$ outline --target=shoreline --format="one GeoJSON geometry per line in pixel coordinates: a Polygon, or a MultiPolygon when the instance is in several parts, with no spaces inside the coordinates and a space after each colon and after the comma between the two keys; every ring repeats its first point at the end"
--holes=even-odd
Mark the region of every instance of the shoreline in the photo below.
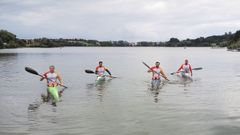
{"type": "Polygon", "coordinates": [[[45,48],[65,48],[67,47],[72,48],[70,47],[74,48],[72,47],[81,48],[85,47],[88,48],[108,48],[106,47],[113,48],[138,48],[145,47],[154,48],[152,47],[161,48],[185,48],[183,49],[192,48],[206,48],[219,49],[227,48],[225,47],[212,48],[211,46],[191,46],[187,47],[177,46],[173,47],[175,46],[63,46],[59,47],[55,46],[57,47],[24,47],[8,48],[0,48],[0,50],[9,49],[20,49],[24,48],[22,49],[27,48],[40,48],[38,49],[45,48]]]}

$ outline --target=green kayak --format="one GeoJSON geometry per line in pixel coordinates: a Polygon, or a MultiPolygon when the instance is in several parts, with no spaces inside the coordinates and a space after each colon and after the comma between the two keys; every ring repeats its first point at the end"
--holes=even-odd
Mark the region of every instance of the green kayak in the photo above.
{"type": "Polygon", "coordinates": [[[56,87],[48,87],[48,91],[50,94],[52,98],[54,103],[57,103],[59,101],[59,97],[58,88],[56,87]]]}

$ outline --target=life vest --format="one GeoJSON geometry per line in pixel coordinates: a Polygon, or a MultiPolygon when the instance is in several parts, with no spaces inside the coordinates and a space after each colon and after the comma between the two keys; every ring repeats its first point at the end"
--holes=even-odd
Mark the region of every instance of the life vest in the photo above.
{"type": "Polygon", "coordinates": [[[48,86],[56,86],[57,84],[57,80],[58,74],[56,72],[52,73],[50,72],[46,72],[44,75],[47,79],[48,86]]]}
{"type": "Polygon", "coordinates": [[[187,65],[185,64],[182,65],[182,69],[185,73],[189,73],[190,71],[190,65],[188,63],[187,65]]]}
{"type": "Polygon", "coordinates": [[[161,74],[161,70],[160,67],[157,67],[155,66],[150,69],[153,71],[152,78],[153,80],[160,79],[161,75],[159,74],[161,74]]]}
{"type": "Polygon", "coordinates": [[[96,67],[97,74],[100,75],[105,75],[106,68],[103,66],[102,67],[98,66],[99,67],[96,67]]]}

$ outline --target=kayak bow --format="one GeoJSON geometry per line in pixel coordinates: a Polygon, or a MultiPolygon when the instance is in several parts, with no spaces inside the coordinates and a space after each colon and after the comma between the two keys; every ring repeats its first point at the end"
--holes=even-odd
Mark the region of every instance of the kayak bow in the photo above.
{"type": "Polygon", "coordinates": [[[188,80],[193,81],[192,77],[191,77],[190,73],[186,73],[182,72],[180,73],[181,75],[180,74],[181,78],[185,80],[186,82],[188,80]]]}
{"type": "Polygon", "coordinates": [[[59,97],[58,88],[56,87],[48,87],[48,91],[53,100],[53,103],[57,103],[59,101],[59,97]]]}
{"type": "Polygon", "coordinates": [[[97,81],[98,82],[102,82],[106,80],[106,79],[105,75],[101,75],[103,76],[97,76],[96,82],[97,81]]]}

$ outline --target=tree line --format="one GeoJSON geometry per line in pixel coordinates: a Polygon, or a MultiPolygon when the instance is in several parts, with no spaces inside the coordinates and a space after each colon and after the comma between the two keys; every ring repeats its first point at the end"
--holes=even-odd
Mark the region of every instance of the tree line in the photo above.
{"type": "Polygon", "coordinates": [[[151,42],[147,41],[135,42],[130,42],[121,40],[117,41],[100,41],[96,40],[78,39],[77,38],[71,39],[65,39],[61,38],[55,39],[46,38],[26,39],[20,39],[14,34],[5,30],[0,30],[0,48],[8,48],[29,47],[55,47],[76,46],[87,46],[92,47],[90,46],[107,47],[109,46],[114,47],[139,47],[143,46],[164,47],[227,47],[230,49],[235,49],[240,48],[240,31],[235,32],[237,33],[232,34],[231,32],[221,35],[205,37],[201,37],[194,39],[178,40],[180,39],[174,38],[170,38],[170,40],[166,42],[151,42]]]}

